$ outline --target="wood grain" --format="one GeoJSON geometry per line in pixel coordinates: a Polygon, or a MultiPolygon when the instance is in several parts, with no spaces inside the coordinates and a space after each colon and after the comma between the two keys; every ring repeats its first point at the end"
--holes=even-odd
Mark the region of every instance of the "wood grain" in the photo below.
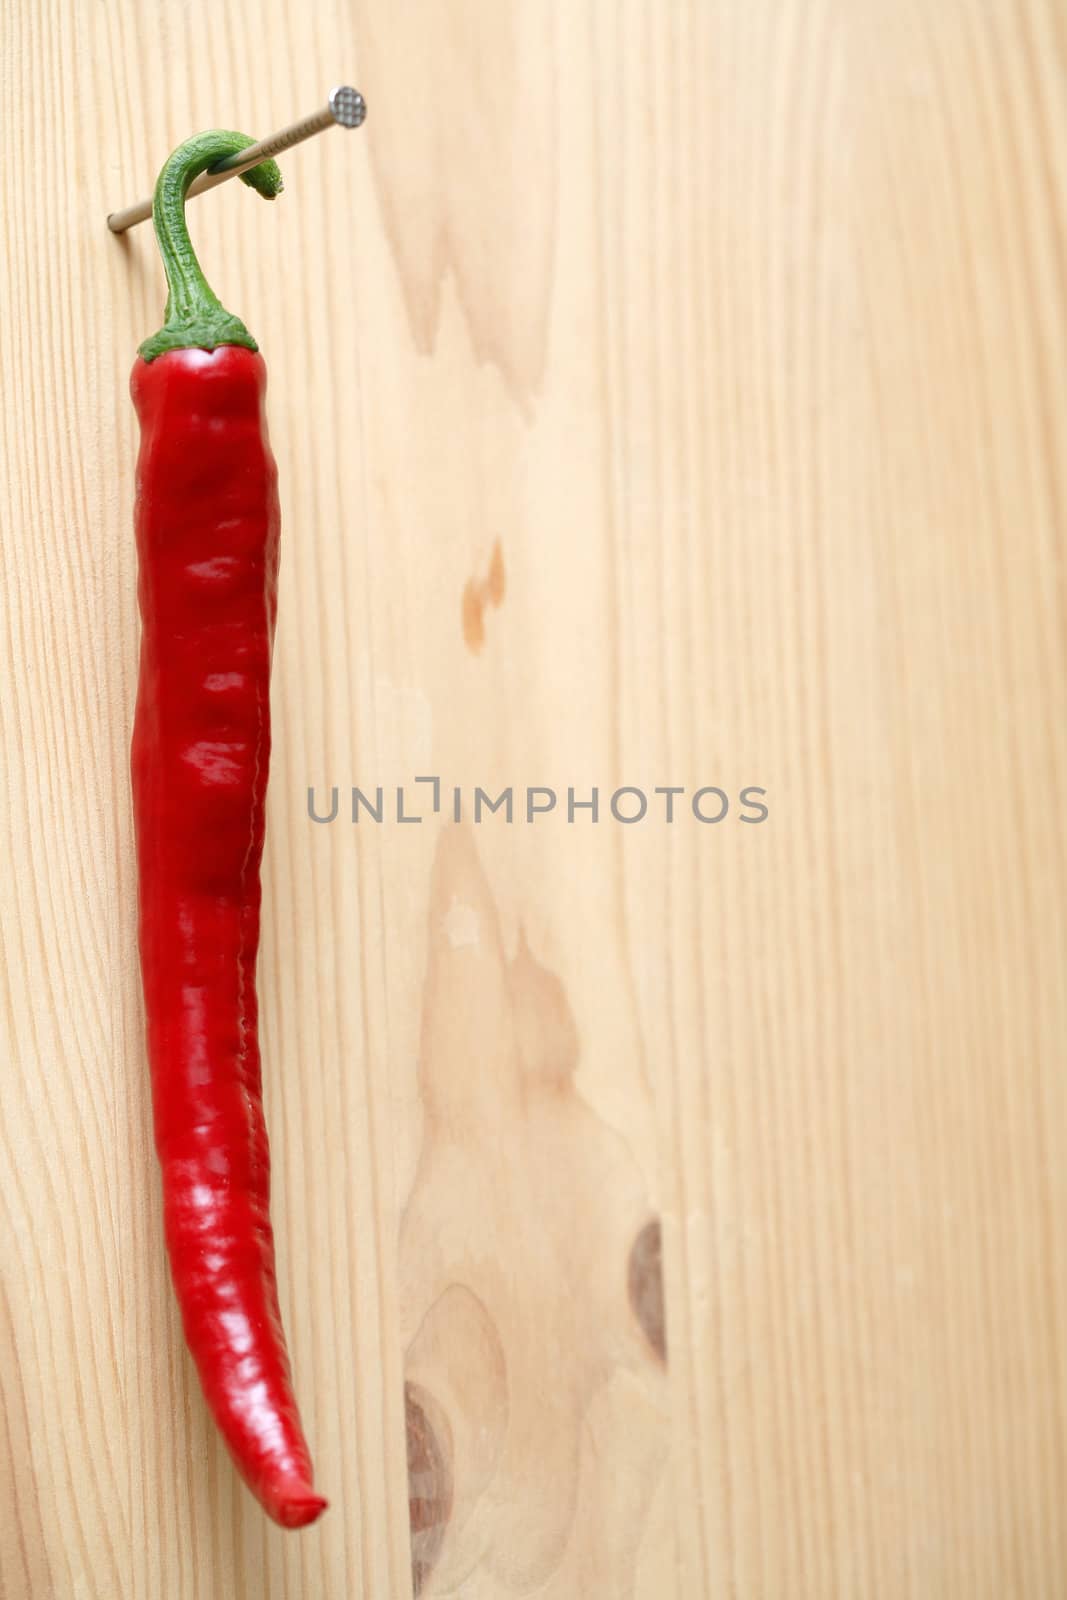
{"type": "Polygon", "coordinates": [[[2,24],[4,307],[0,428],[3,1047],[0,1095],[0,1586],[4,1600],[605,1597],[1056,1596],[1067,1591],[1067,905],[1064,513],[1067,502],[1067,15],[1056,0],[449,1],[215,5],[11,1],[2,24]],[[275,208],[229,186],[196,202],[194,232],[209,277],[262,341],[283,500],[283,559],[260,985],[283,1311],[329,1514],[299,1537],[266,1526],[214,1438],[184,1349],[165,1271],[142,1039],[127,761],[137,647],[131,510],[135,437],[127,370],[164,297],[150,233],[110,238],[104,213],[143,194],[177,140],[211,124],[263,133],[314,106],[340,78],[363,88],[371,113],[360,135],[330,134],[289,157],[275,208]],[[642,823],[615,821],[609,799],[623,785],[651,797],[642,823]],[[721,824],[700,823],[689,798],[716,785],[731,803],[721,824]],[[385,821],[349,820],[352,785],[386,796],[385,821]],[[473,817],[471,796],[511,787],[517,811],[473,817]],[[337,821],[310,821],[308,788],[339,795],[337,821]],[[767,822],[739,821],[746,785],[766,789],[767,822]],[[556,810],[526,822],[526,788],[555,788],[556,810]],[[396,785],[425,820],[396,821],[396,785]],[[654,789],[683,788],[673,823],[654,789]]]}

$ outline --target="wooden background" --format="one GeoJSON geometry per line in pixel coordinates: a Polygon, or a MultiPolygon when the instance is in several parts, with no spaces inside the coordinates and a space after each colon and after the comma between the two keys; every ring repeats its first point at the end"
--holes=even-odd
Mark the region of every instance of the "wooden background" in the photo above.
{"type": "Polygon", "coordinates": [[[1067,1593],[1067,902],[1064,504],[1067,500],[1067,14],[1060,0],[390,0],[292,5],[11,0],[3,11],[0,410],[3,1045],[0,1094],[0,1584],[5,1600],[199,1600],[572,1597],[1056,1597],[1067,1593]],[[262,341],[283,498],[284,546],[261,984],[282,1292],[299,1390],[330,1512],[300,1536],[272,1529],[237,1481],[204,1416],[166,1279],[142,1042],[127,762],[137,648],[131,508],[136,431],[125,384],[137,342],[159,323],[164,289],[150,231],[109,237],[104,213],[145,193],[171,146],[205,125],[267,133],[349,80],[368,96],[368,126],[292,152],[273,208],[233,185],[195,204],[193,231],[210,278],[262,341]],[[449,787],[599,786],[766,787],[767,823],[644,820],[349,822],[348,787],[405,784],[431,773],[449,787]],[[337,784],[341,818],[316,827],[305,798],[337,784]]]}

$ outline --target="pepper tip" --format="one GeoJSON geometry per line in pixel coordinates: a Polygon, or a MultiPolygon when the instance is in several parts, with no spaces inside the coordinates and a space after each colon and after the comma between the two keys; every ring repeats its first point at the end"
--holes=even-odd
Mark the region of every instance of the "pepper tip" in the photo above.
{"type": "Polygon", "coordinates": [[[286,1529],[297,1529],[307,1526],[316,1521],[328,1505],[327,1499],[316,1493],[306,1482],[298,1481],[278,1486],[272,1497],[271,1512],[277,1522],[286,1529]]]}

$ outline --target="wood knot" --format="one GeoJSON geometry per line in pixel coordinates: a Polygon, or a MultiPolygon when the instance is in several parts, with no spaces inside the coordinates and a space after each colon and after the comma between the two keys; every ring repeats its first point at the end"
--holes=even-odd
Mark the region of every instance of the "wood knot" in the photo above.
{"type": "Polygon", "coordinates": [[[628,1266],[628,1291],[630,1303],[637,1321],[656,1356],[665,1364],[667,1357],[662,1268],[662,1233],[660,1219],[656,1217],[649,1220],[638,1233],[630,1250],[628,1266]]]}
{"type": "Polygon", "coordinates": [[[453,1483],[450,1430],[429,1395],[416,1385],[409,1382],[405,1384],[405,1410],[410,1532],[413,1592],[417,1600],[439,1555],[453,1506],[453,1483]],[[437,1426],[429,1419],[431,1410],[437,1417],[437,1426]]]}

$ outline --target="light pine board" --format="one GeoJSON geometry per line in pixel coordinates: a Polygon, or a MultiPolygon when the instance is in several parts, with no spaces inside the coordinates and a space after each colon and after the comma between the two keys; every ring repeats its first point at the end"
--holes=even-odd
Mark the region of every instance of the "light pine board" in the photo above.
{"type": "Polygon", "coordinates": [[[1058,0],[402,0],[213,6],[13,0],[3,13],[0,412],[3,1047],[0,1092],[0,1590],[7,1600],[375,1600],[412,1593],[478,1600],[1050,1596],[1067,1593],[1067,898],[1064,512],[1067,501],[1067,14],[1058,0]],[[204,125],[268,132],[347,78],[367,93],[370,121],[287,157],[285,196],[269,208],[234,185],[195,204],[194,233],[210,278],[262,340],[285,523],[261,988],[282,1292],[297,1381],[330,1513],[299,1537],[267,1526],[213,1436],[183,1348],[162,1255],[137,972],[127,755],[138,645],[130,510],[136,435],[125,383],[136,344],[158,321],[164,295],[150,232],[110,238],[104,212],[144,194],[169,148],[204,125]],[[431,774],[468,787],[766,786],[767,823],[481,822],[347,823],[343,791],[431,774]],[[307,785],[342,788],[342,818],[327,828],[307,819],[307,785]]]}

